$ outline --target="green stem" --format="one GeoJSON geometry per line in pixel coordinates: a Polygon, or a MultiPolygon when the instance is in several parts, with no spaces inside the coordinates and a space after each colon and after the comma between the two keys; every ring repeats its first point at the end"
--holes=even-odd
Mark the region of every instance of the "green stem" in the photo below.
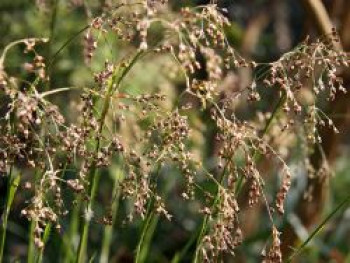
{"type": "Polygon", "coordinates": [[[36,261],[37,263],[41,263],[43,260],[43,256],[45,245],[47,242],[50,235],[51,229],[51,224],[48,224],[45,228],[44,234],[43,236],[43,240],[44,246],[39,250],[39,254],[37,259],[36,261]]]}
{"type": "Polygon", "coordinates": [[[144,262],[145,257],[141,255],[145,254],[141,252],[144,250],[143,249],[143,245],[146,237],[146,235],[155,215],[153,211],[151,211],[148,216],[146,221],[144,224],[139,242],[137,247],[136,254],[135,263],[139,263],[144,262]]]}
{"type": "Polygon", "coordinates": [[[316,228],[309,236],[295,251],[292,255],[288,258],[287,263],[292,261],[293,258],[302,252],[302,251],[307,245],[322,229],[334,215],[346,205],[350,202],[350,194],[349,196],[345,198],[342,202],[338,204],[336,208],[330,212],[327,216],[316,228]]]}
{"type": "Polygon", "coordinates": [[[20,180],[20,176],[16,176],[14,179],[12,173],[12,168],[11,166],[8,180],[8,184],[6,198],[6,205],[4,210],[3,221],[0,228],[0,262],[4,261],[3,260],[3,256],[6,238],[6,233],[8,218],[14,197],[15,194],[20,180]]]}
{"type": "MultiPolygon", "coordinates": [[[[272,113],[265,126],[263,132],[262,130],[261,138],[263,138],[267,133],[270,129],[273,121],[275,119],[284,103],[286,99],[286,95],[282,95],[279,100],[272,113]]],[[[235,191],[237,197],[242,189],[244,178],[244,177],[242,174],[238,180],[237,185],[235,191]]],[[[256,150],[253,155],[253,159],[255,163],[256,162],[261,158],[261,154],[256,150]]]]}
{"type": "MultiPolygon", "coordinates": [[[[209,215],[205,215],[201,228],[200,233],[197,240],[195,254],[193,259],[193,263],[197,263],[199,258],[199,254],[200,244],[202,240],[207,229],[207,227],[209,219],[209,215]]],[[[219,187],[223,184],[227,168],[227,164],[226,164],[223,171],[221,175],[220,181],[220,185],[219,185],[218,185],[215,198],[211,206],[211,208],[214,208],[218,201],[220,197],[220,191],[219,187]]]]}
{"type": "Polygon", "coordinates": [[[30,224],[29,239],[28,253],[27,258],[27,263],[34,263],[35,246],[34,243],[34,236],[35,222],[33,221],[32,220],[30,224]]]}
{"type": "MultiPolygon", "coordinates": [[[[263,138],[270,128],[273,120],[274,120],[278,113],[286,98],[284,94],[279,100],[273,111],[271,116],[267,122],[265,126],[261,136],[263,138]]],[[[193,263],[197,263],[198,262],[199,254],[200,243],[206,231],[209,218],[209,217],[210,216],[206,215],[203,220],[202,226],[200,232],[197,242],[195,254],[193,261],[193,263]]],[[[238,195],[242,188],[243,184],[243,174],[238,180],[235,192],[238,195]]],[[[216,196],[212,205],[212,209],[215,206],[219,199],[219,185],[218,187],[216,195],[216,196]]],[[[256,162],[260,157],[260,156],[259,152],[255,151],[254,154],[253,158],[256,162]]],[[[225,168],[221,176],[220,184],[222,184],[224,179],[225,172],[227,167],[225,165],[225,168]]]]}
{"type": "Polygon", "coordinates": [[[74,253],[73,242],[72,242],[78,234],[79,224],[79,220],[80,210],[82,202],[80,199],[82,197],[79,197],[79,199],[73,209],[70,221],[69,230],[68,232],[63,238],[62,254],[64,259],[63,262],[73,262],[75,258],[74,253]]]}
{"type": "MultiPolygon", "coordinates": [[[[151,241],[155,232],[159,219],[159,214],[158,214],[153,210],[155,201],[154,195],[151,200],[148,203],[147,211],[146,213],[147,215],[145,223],[143,224],[142,231],[136,251],[135,262],[138,263],[145,262],[150,248],[151,241]]],[[[160,163],[158,163],[155,174],[156,179],[160,173],[161,166],[160,163]]],[[[169,187],[165,186],[163,195],[167,196],[167,194],[170,189],[169,187]]]]}
{"type": "MultiPolygon", "coordinates": [[[[101,263],[107,263],[109,258],[111,241],[112,241],[113,227],[113,222],[112,225],[108,225],[104,227],[104,233],[103,237],[101,253],[100,260],[101,263]]],[[[111,221],[114,222],[114,220],[111,221]]]]}
{"type": "MultiPolygon", "coordinates": [[[[53,0],[52,12],[51,15],[50,28],[50,32],[48,46],[47,57],[47,61],[51,61],[53,41],[56,26],[58,9],[58,4],[59,0],[53,0]]],[[[51,79],[52,73],[51,75],[52,69],[52,63],[51,65],[48,69],[47,72],[49,79],[46,88],[46,90],[50,90],[52,85],[52,77],[51,79]]]]}
{"type": "Polygon", "coordinates": [[[145,262],[147,258],[149,251],[150,253],[150,248],[153,237],[155,233],[156,228],[159,221],[159,215],[154,214],[149,225],[144,238],[142,247],[140,251],[140,262],[145,262]]]}
{"type": "MultiPolygon", "coordinates": [[[[98,134],[97,132],[96,140],[95,155],[97,155],[100,149],[101,139],[101,135],[109,108],[112,97],[114,93],[119,87],[122,81],[127,74],[131,69],[141,55],[145,53],[139,51],[125,68],[116,69],[108,83],[106,94],[104,101],[102,110],[99,121],[98,134]]],[[[93,164],[91,169],[89,181],[89,200],[85,211],[91,211],[93,206],[94,199],[98,185],[98,170],[95,163],[93,164]]],[[[88,234],[90,222],[90,218],[85,217],[83,224],[83,228],[78,251],[78,256],[76,262],[81,263],[85,261],[85,257],[88,239],[88,234]]]]}
{"type": "Polygon", "coordinates": [[[50,69],[52,65],[55,61],[60,53],[76,38],[90,27],[91,26],[87,25],[85,26],[75,33],[65,42],[63,44],[50,58],[50,60],[47,66],[48,68],[49,69],[50,69]]]}
{"type": "MultiPolygon", "coordinates": [[[[84,218],[82,234],[79,245],[78,252],[78,256],[76,262],[80,263],[85,262],[86,251],[87,247],[88,238],[88,234],[90,223],[91,218],[88,218],[86,215],[84,218]]],[[[86,211],[89,213],[92,209],[93,203],[97,188],[98,180],[98,170],[94,167],[91,174],[92,180],[91,187],[89,193],[90,198],[88,203],[87,206],[86,211]]]]}
{"type": "Polygon", "coordinates": [[[200,228],[198,228],[198,234],[192,235],[191,237],[183,248],[180,252],[176,253],[171,262],[172,263],[177,263],[182,262],[183,257],[184,257],[191,247],[195,242],[197,238],[196,237],[201,233],[202,229],[200,228]]]}
{"type": "Polygon", "coordinates": [[[113,198],[111,207],[112,221],[110,225],[106,225],[104,228],[104,234],[102,244],[101,254],[100,259],[100,263],[107,263],[109,258],[111,242],[112,241],[113,229],[114,224],[117,216],[117,213],[119,205],[119,196],[120,194],[118,190],[118,181],[122,172],[119,168],[116,172],[116,176],[114,176],[114,180],[113,193],[116,193],[114,198],[113,198]]]}
{"type": "MultiPolygon", "coordinates": [[[[27,259],[27,263],[34,263],[35,259],[36,249],[34,241],[34,233],[35,227],[37,222],[31,220],[30,225],[29,234],[28,232],[29,236],[28,241],[29,239],[28,248],[27,259]]],[[[36,183],[41,175],[41,174],[40,170],[37,170],[36,169],[34,178],[36,183]]]]}
{"type": "MultiPolygon", "coordinates": [[[[101,135],[104,125],[105,121],[108,111],[112,95],[113,95],[115,79],[116,79],[116,73],[114,73],[109,83],[105,98],[101,115],[99,122],[98,132],[96,140],[95,155],[96,157],[100,149],[101,139],[101,135]]],[[[94,163],[91,169],[89,183],[90,181],[89,188],[89,201],[85,210],[89,213],[92,209],[94,199],[98,185],[98,170],[95,163],[94,163]]],[[[88,234],[90,222],[90,218],[85,217],[84,219],[82,237],[81,237],[78,251],[78,255],[77,262],[80,263],[85,261],[85,257],[88,239],[88,234]]]]}

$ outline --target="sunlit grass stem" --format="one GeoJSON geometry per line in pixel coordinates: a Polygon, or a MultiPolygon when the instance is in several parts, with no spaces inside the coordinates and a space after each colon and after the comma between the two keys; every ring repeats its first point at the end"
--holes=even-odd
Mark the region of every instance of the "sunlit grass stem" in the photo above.
{"type": "MultiPolygon", "coordinates": [[[[140,50],[127,65],[128,66],[117,68],[109,80],[105,97],[104,98],[101,115],[100,114],[99,122],[98,133],[96,137],[95,155],[97,155],[100,149],[101,140],[101,136],[110,105],[111,100],[114,93],[119,87],[122,81],[132,67],[141,56],[144,53],[140,50]]],[[[98,187],[98,169],[94,163],[90,171],[89,188],[88,192],[89,196],[89,199],[85,209],[85,212],[89,213],[92,209],[96,192],[98,187]]],[[[79,263],[85,262],[86,251],[88,240],[88,234],[90,222],[91,218],[86,217],[85,215],[83,223],[83,228],[78,250],[78,254],[76,262],[79,263]]]]}
{"type": "Polygon", "coordinates": [[[8,218],[15,194],[19,185],[20,177],[19,175],[15,176],[13,174],[13,168],[11,167],[8,177],[6,198],[4,199],[6,200],[3,217],[2,219],[2,223],[0,227],[0,262],[3,262],[4,250],[6,238],[6,234],[8,218]]]}

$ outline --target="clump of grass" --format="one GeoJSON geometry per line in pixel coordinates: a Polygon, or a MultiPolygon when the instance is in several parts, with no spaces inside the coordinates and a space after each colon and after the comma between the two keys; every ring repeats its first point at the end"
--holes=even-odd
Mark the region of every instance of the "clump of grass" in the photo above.
{"type": "Polygon", "coordinates": [[[59,52],[75,38],[70,38],[47,63],[35,48],[43,40],[27,39],[11,43],[4,51],[0,59],[0,83],[2,96],[6,99],[6,113],[1,120],[0,153],[0,172],[9,173],[9,183],[1,235],[0,260],[3,256],[8,214],[20,179],[11,177],[13,168],[35,175],[25,182],[25,189],[31,193],[29,203],[21,212],[31,223],[28,261],[32,262],[36,256],[39,263],[44,257],[44,248],[52,232],[61,233],[63,220],[70,211],[63,194],[67,190],[77,197],[78,214],[73,221],[80,221],[82,227],[75,262],[87,262],[90,227],[92,223],[106,224],[100,261],[108,261],[113,225],[115,224],[119,199],[128,204],[126,222],[139,218],[145,221],[135,253],[136,262],[144,262],[159,218],[173,219],[159,185],[159,167],[176,166],[184,182],[180,194],[184,204],[195,201],[199,203],[203,221],[197,239],[193,262],[212,262],[228,254],[234,254],[236,249],[244,240],[240,218],[241,205],[239,199],[243,185],[247,188],[247,204],[253,208],[260,203],[265,206],[271,228],[272,242],[263,262],[282,262],[278,225],[276,219],[283,215],[285,199],[291,186],[292,174],[285,158],[278,147],[293,148],[293,141],[274,145],[274,140],[281,134],[287,133],[294,138],[296,130],[304,135],[306,151],[321,140],[316,131],[318,126],[327,126],[337,132],[333,122],[317,107],[316,99],[322,92],[331,101],[338,91],[345,92],[341,80],[335,75],[339,67],[348,65],[347,55],[333,48],[331,43],[337,40],[336,32],[313,43],[306,41],[274,62],[262,64],[244,59],[228,42],[224,30],[230,23],[223,10],[214,4],[192,8],[183,8],[178,16],[168,16],[170,12],[165,0],[154,0],[112,6],[78,33],[84,32],[84,55],[86,64],[93,63],[103,35],[112,34],[127,46],[128,54],[122,58],[111,57],[103,64],[103,69],[93,75],[94,86],[81,90],[79,103],[75,109],[79,112],[75,122],[68,122],[58,106],[53,104],[49,98],[70,89],[58,87],[45,91],[49,80],[48,67],[59,52]],[[127,79],[132,82],[132,69],[148,58],[170,57],[172,72],[184,80],[185,88],[174,102],[167,95],[153,89],[137,95],[126,92],[123,86],[127,79]],[[207,165],[197,158],[193,144],[195,129],[190,114],[207,111],[209,124],[214,127],[217,151],[212,169],[207,170],[207,165]],[[112,198],[111,211],[101,216],[94,211],[100,180],[104,180],[102,173],[116,158],[124,177],[114,181],[113,194],[118,193],[116,198],[112,198]],[[34,60],[26,63],[26,70],[35,76],[35,81],[28,83],[8,74],[5,69],[7,50],[16,44],[25,44],[25,52],[31,52],[34,60]],[[255,106],[261,101],[266,89],[271,89],[279,100],[276,107],[259,119],[243,120],[234,112],[234,104],[243,101],[255,106]],[[249,68],[258,73],[250,86],[236,91],[223,99],[220,88],[225,74],[241,68],[249,68]],[[273,202],[267,195],[264,179],[259,168],[260,157],[273,159],[280,173],[281,183],[273,202]],[[160,26],[164,35],[158,42],[150,41],[155,24],[160,26]],[[123,134],[120,127],[127,125],[135,135],[123,134]],[[203,69],[207,72],[205,78],[198,78],[196,74],[203,69]],[[204,180],[215,186],[207,189],[201,185],[204,180]],[[68,168],[73,172],[72,178],[64,177],[68,168]],[[185,97],[190,98],[191,105],[184,104],[185,97]],[[310,99],[306,102],[303,93],[309,94],[310,99]]]}

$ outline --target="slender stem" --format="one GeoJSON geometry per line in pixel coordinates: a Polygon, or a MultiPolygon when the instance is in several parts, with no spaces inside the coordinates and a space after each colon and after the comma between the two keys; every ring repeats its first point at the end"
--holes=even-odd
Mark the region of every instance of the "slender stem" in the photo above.
{"type": "Polygon", "coordinates": [[[89,25],[86,25],[74,34],[64,43],[63,44],[56,52],[52,55],[47,67],[49,69],[57,58],[60,53],[76,38],[82,33],[90,27],[89,25]]]}
{"type": "Polygon", "coordinates": [[[34,263],[35,246],[34,245],[34,236],[35,222],[33,221],[32,220],[30,224],[29,239],[28,251],[27,258],[27,263],[34,263]]]}
{"type": "Polygon", "coordinates": [[[196,234],[191,236],[191,237],[183,248],[180,252],[176,253],[171,262],[171,263],[175,263],[182,262],[182,259],[186,254],[194,243],[195,243],[197,239],[196,237],[202,232],[199,232],[203,229],[199,228],[196,234]]]}
{"type": "MultiPolygon", "coordinates": [[[[5,204],[4,212],[3,221],[0,228],[0,249],[0,262],[2,262],[6,236],[7,220],[7,203],[9,192],[9,187],[7,187],[6,199],[5,204]]],[[[10,183],[12,178],[12,168],[11,166],[10,172],[8,176],[8,180],[7,185],[9,186],[10,183]]]]}
{"type": "MultiPolygon", "coordinates": [[[[53,41],[54,39],[56,24],[57,20],[58,8],[58,4],[59,0],[53,0],[53,4],[52,8],[50,26],[50,32],[48,45],[47,56],[47,61],[51,61],[53,41]]],[[[50,64],[50,66],[47,71],[47,72],[49,79],[46,86],[46,90],[50,90],[52,85],[52,77],[51,79],[52,74],[51,74],[53,67],[52,69],[53,64],[50,64]]]]}
{"type": "MultiPolygon", "coordinates": [[[[193,259],[193,263],[197,263],[199,258],[199,254],[200,244],[207,229],[207,227],[209,219],[209,215],[206,215],[203,220],[203,221],[199,235],[197,241],[195,254],[193,259]]],[[[224,181],[225,175],[227,168],[227,164],[226,164],[223,171],[221,175],[220,181],[220,185],[217,186],[217,189],[215,198],[211,206],[211,208],[214,208],[218,201],[220,196],[220,187],[223,183],[224,181]]]]}
{"type": "MultiPolygon", "coordinates": [[[[273,111],[271,116],[267,122],[262,133],[261,137],[264,137],[266,133],[267,133],[271,126],[272,122],[277,115],[277,114],[285,101],[285,96],[283,95],[278,102],[273,111]]],[[[206,215],[203,220],[202,226],[197,241],[195,256],[194,255],[193,263],[197,263],[199,258],[199,253],[200,243],[204,235],[207,228],[209,217],[210,216],[206,215]]],[[[216,195],[214,201],[212,205],[212,209],[214,207],[219,199],[219,188],[221,184],[222,185],[227,166],[226,165],[221,176],[220,185],[219,184],[218,187],[216,195]]],[[[236,190],[235,190],[237,195],[238,195],[243,185],[243,176],[241,176],[238,181],[237,183],[236,190]]],[[[260,158],[260,154],[256,151],[253,156],[254,160],[258,160],[260,158]]]]}
{"type": "MultiPolygon", "coordinates": [[[[28,263],[34,263],[35,259],[36,249],[34,241],[34,233],[35,227],[37,222],[36,222],[33,220],[30,221],[29,231],[28,236],[29,234],[28,243],[27,262],[28,263]]],[[[35,173],[35,182],[37,182],[42,175],[40,170],[36,170],[35,173]]]]}
{"type": "Polygon", "coordinates": [[[291,262],[293,258],[302,252],[302,251],[307,245],[321,230],[335,214],[350,202],[350,195],[349,195],[340,203],[336,206],[336,208],[331,211],[326,217],[316,228],[309,236],[295,251],[288,259],[287,262],[291,262]]]}
{"type": "MultiPolygon", "coordinates": [[[[88,239],[88,234],[90,223],[91,218],[90,217],[86,215],[84,218],[82,234],[79,245],[78,252],[78,256],[76,262],[80,263],[85,262],[86,251],[87,247],[88,239]]],[[[93,167],[91,174],[90,172],[90,177],[92,177],[91,183],[91,187],[89,191],[89,195],[90,197],[89,201],[87,205],[86,212],[89,213],[92,209],[94,199],[97,187],[98,177],[98,169],[95,168],[97,167],[93,167]]],[[[99,148],[99,143],[97,145],[99,148]]]]}
{"type": "MultiPolygon", "coordinates": [[[[109,108],[110,100],[113,92],[114,76],[108,86],[107,94],[105,98],[103,108],[100,119],[97,138],[96,140],[95,155],[97,155],[100,148],[101,139],[100,138],[100,134],[102,131],[107,113],[109,108]]],[[[81,263],[85,261],[85,256],[88,239],[88,232],[90,223],[90,219],[86,216],[83,224],[83,228],[82,237],[81,236],[78,252],[77,263],[81,263]]],[[[86,212],[88,213],[91,211],[97,186],[98,176],[98,170],[95,163],[93,165],[90,174],[90,184],[89,195],[90,199],[87,205],[86,212]]]]}
{"type": "MultiPolygon", "coordinates": [[[[262,130],[261,138],[263,138],[267,133],[270,129],[273,121],[276,117],[278,113],[283,105],[286,99],[286,95],[282,95],[279,100],[272,113],[265,126],[263,132],[262,130]]],[[[239,194],[242,189],[244,178],[243,174],[238,180],[237,185],[235,191],[236,195],[240,195],[239,194]]],[[[257,162],[261,158],[261,154],[256,150],[254,151],[253,158],[254,162],[257,162]]]]}
{"type": "Polygon", "coordinates": [[[141,253],[144,241],[149,228],[153,219],[155,215],[153,211],[151,211],[148,216],[146,221],[143,227],[143,228],[139,242],[137,247],[136,254],[135,263],[140,263],[144,261],[144,258],[142,257],[142,253],[141,253]]]}
{"type": "MultiPolygon", "coordinates": [[[[104,101],[102,110],[99,121],[99,125],[96,138],[95,155],[97,155],[100,149],[101,139],[101,135],[108,112],[111,100],[114,93],[119,87],[121,83],[124,78],[141,55],[145,53],[139,51],[125,68],[120,69],[116,69],[109,81],[104,101]]],[[[98,185],[98,181],[99,177],[98,174],[98,170],[95,162],[90,170],[89,187],[89,199],[86,210],[89,214],[92,209],[94,199],[98,185]]],[[[88,239],[88,233],[90,222],[90,218],[86,216],[83,223],[83,230],[82,235],[80,241],[78,252],[78,256],[76,262],[81,263],[85,261],[85,257],[88,239]]]]}
{"type": "Polygon", "coordinates": [[[79,220],[80,210],[82,202],[80,199],[82,197],[79,197],[76,204],[73,209],[71,217],[69,221],[70,222],[69,226],[69,230],[67,234],[63,237],[63,244],[62,248],[63,262],[70,262],[74,261],[75,257],[74,254],[73,241],[78,234],[79,224],[79,220]]]}
{"type": "MultiPolygon", "coordinates": [[[[109,83],[101,115],[99,122],[98,133],[96,137],[95,155],[97,156],[98,152],[100,149],[101,138],[100,136],[102,132],[104,125],[105,119],[107,115],[110,103],[111,98],[113,94],[114,88],[114,84],[117,75],[115,71],[109,83]]],[[[89,213],[92,209],[93,203],[97,188],[98,177],[98,171],[95,162],[91,168],[90,177],[89,201],[87,205],[86,212],[89,213]]],[[[90,223],[90,219],[86,216],[84,221],[83,228],[82,237],[81,237],[78,251],[78,255],[77,262],[81,263],[85,261],[85,257],[88,238],[88,232],[90,223]]]]}
{"type": "MultiPolygon", "coordinates": [[[[144,240],[151,221],[154,215],[154,212],[150,210],[153,204],[153,199],[151,199],[148,204],[147,211],[147,217],[142,229],[141,235],[136,249],[135,263],[140,263],[141,261],[140,256],[141,258],[141,250],[143,246],[144,240]]],[[[159,167],[158,168],[159,170],[159,167]]]]}
{"type": "Polygon", "coordinates": [[[142,246],[140,252],[139,262],[145,262],[147,259],[148,253],[150,252],[150,248],[151,242],[158,224],[160,215],[153,213],[152,218],[147,229],[144,237],[142,242],[142,246]]]}
{"type": "Polygon", "coordinates": [[[0,262],[4,261],[3,260],[3,256],[6,238],[6,233],[8,218],[10,211],[11,206],[14,198],[15,193],[19,184],[20,176],[13,178],[13,169],[11,166],[10,171],[8,177],[8,184],[6,196],[6,205],[4,211],[3,219],[2,223],[0,227],[0,262]]]}
{"type": "Polygon", "coordinates": [[[39,254],[37,259],[36,261],[37,263],[41,263],[43,260],[43,256],[45,245],[49,237],[51,230],[51,226],[52,228],[51,224],[48,224],[45,228],[44,234],[43,236],[43,240],[44,246],[39,250],[39,254]]]}
{"type": "MultiPolygon", "coordinates": [[[[145,223],[143,224],[142,231],[136,250],[135,262],[137,263],[141,263],[146,261],[150,246],[151,241],[158,223],[159,219],[159,214],[155,212],[154,207],[155,200],[155,196],[153,195],[151,200],[148,203],[146,215],[147,213],[147,215],[145,223]]],[[[160,173],[161,168],[161,164],[159,162],[153,177],[157,178],[160,173]]],[[[162,194],[166,195],[168,187],[164,186],[164,193],[162,194]]]]}
{"type": "Polygon", "coordinates": [[[104,234],[102,244],[101,254],[100,259],[100,263],[107,263],[109,258],[110,248],[112,239],[113,229],[113,228],[117,214],[118,209],[119,205],[119,200],[120,192],[118,189],[118,180],[120,176],[121,171],[118,167],[118,171],[116,172],[116,176],[114,176],[114,182],[113,193],[115,193],[115,197],[113,198],[111,207],[112,221],[110,225],[106,225],[104,228],[104,234]]]}

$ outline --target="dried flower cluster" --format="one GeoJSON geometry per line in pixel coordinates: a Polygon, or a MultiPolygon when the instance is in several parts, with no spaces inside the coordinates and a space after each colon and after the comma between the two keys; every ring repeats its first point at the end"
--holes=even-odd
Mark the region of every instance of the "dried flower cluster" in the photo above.
{"type": "Polygon", "coordinates": [[[281,242],[279,237],[280,233],[279,232],[275,226],[273,226],[272,233],[272,243],[267,255],[262,255],[264,256],[263,263],[281,263],[282,261],[282,254],[280,248],[281,242]]]}
{"type": "MultiPolygon", "coordinates": [[[[77,110],[79,114],[75,121],[67,122],[57,106],[53,105],[47,97],[66,90],[58,88],[50,91],[41,91],[47,79],[45,59],[34,51],[35,40],[25,40],[26,50],[35,53],[33,61],[25,65],[26,70],[36,73],[36,81],[27,85],[6,74],[2,58],[0,62],[0,93],[3,98],[6,115],[0,119],[0,172],[6,172],[12,165],[24,170],[32,175],[32,182],[27,182],[26,187],[33,195],[27,207],[22,210],[22,215],[34,222],[35,243],[39,248],[44,246],[42,238],[46,226],[50,224],[60,230],[62,217],[68,213],[62,194],[63,190],[69,189],[83,200],[87,222],[96,217],[92,210],[96,185],[95,179],[100,171],[109,167],[117,158],[125,176],[118,181],[121,197],[133,203],[128,212],[130,220],[135,214],[145,219],[150,209],[170,220],[172,216],[167,207],[167,203],[157,185],[161,169],[167,165],[175,166],[181,173],[186,184],[180,191],[184,200],[195,200],[203,193],[206,198],[202,211],[205,217],[203,232],[199,237],[196,257],[209,262],[223,254],[234,254],[234,249],[244,241],[239,218],[241,206],[237,200],[242,191],[243,185],[247,186],[246,202],[252,207],[262,201],[268,212],[272,226],[272,245],[263,262],[282,262],[279,234],[274,222],[275,214],[266,196],[265,181],[259,167],[259,159],[265,158],[277,161],[279,168],[282,164],[282,181],[276,197],[275,206],[280,214],[284,213],[284,204],[291,184],[292,176],[287,164],[288,151],[282,155],[278,139],[281,134],[294,134],[295,129],[302,129],[310,145],[319,142],[317,127],[327,125],[337,131],[332,122],[316,105],[315,97],[324,94],[332,101],[338,91],[346,92],[336,74],[338,67],[349,65],[348,55],[334,49],[327,39],[311,43],[307,41],[268,66],[244,60],[228,42],[225,36],[225,29],[230,23],[221,9],[215,4],[192,8],[183,8],[179,16],[171,15],[165,0],[146,0],[110,7],[105,13],[93,19],[84,36],[84,56],[88,65],[93,59],[102,34],[114,34],[131,49],[130,55],[118,60],[113,58],[105,62],[103,69],[93,75],[94,87],[82,90],[77,110]],[[186,88],[170,109],[161,104],[169,98],[160,91],[135,95],[122,88],[133,66],[146,57],[163,56],[164,52],[170,56],[174,65],[186,81],[186,88]],[[194,126],[191,116],[200,110],[209,112],[208,121],[215,131],[215,142],[218,148],[213,172],[206,171],[207,165],[195,160],[191,144],[194,126]],[[229,70],[250,66],[254,71],[266,68],[266,78],[256,77],[250,86],[224,101],[220,101],[220,83],[229,70]],[[267,88],[272,89],[280,100],[281,111],[276,109],[258,121],[243,120],[232,110],[237,102],[246,101],[258,103],[267,88]],[[158,42],[151,41],[152,27],[157,24],[162,26],[163,38],[158,42]],[[201,110],[191,105],[183,107],[182,100],[184,94],[193,101],[201,101],[201,110]],[[216,191],[204,189],[201,185],[204,179],[214,184],[216,191]],[[196,78],[196,72],[205,69],[206,78],[196,78]],[[67,178],[64,171],[69,168],[75,174],[67,178]],[[130,129],[127,136],[121,131],[126,125],[130,129]],[[312,98],[306,102],[303,93],[309,94],[312,98]]],[[[105,223],[112,224],[111,219],[105,219],[105,223]]],[[[282,147],[287,148],[292,144],[285,143],[282,147]]],[[[71,1],[78,6],[80,1],[71,1]]]]}

